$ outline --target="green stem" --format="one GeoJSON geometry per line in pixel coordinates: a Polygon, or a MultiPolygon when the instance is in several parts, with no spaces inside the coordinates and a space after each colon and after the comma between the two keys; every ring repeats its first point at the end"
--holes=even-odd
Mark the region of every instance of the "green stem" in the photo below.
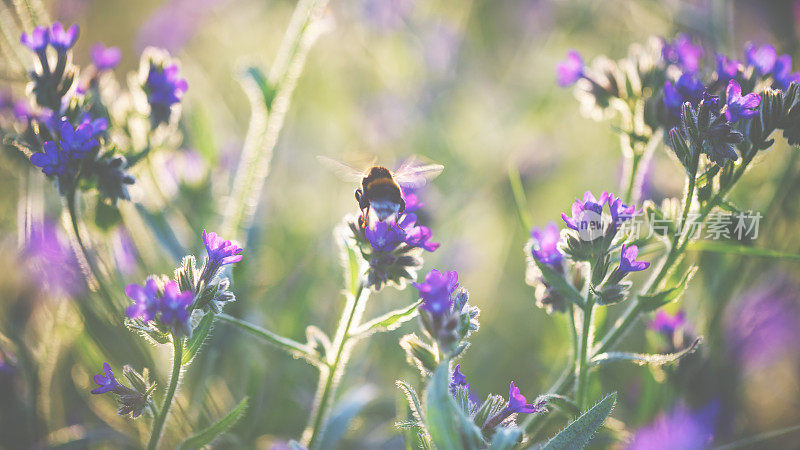
{"type": "Polygon", "coordinates": [[[328,355],[327,366],[320,366],[320,382],[315,396],[316,400],[309,422],[308,426],[304,432],[302,441],[309,448],[313,448],[318,444],[318,440],[324,431],[331,405],[349,357],[349,351],[355,341],[350,335],[350,330],[358,325],[363,310],[362,295],[365,301],[369,292],[361,281],[355,292],[349,296],[337,331],[335,340],[332,346],[333,352],[333,359],[328,355]]]}
{"type": "Polygon", "coordinates": [[[294,340],[290,339],[246,321],[231,316],[227,314],[222,313],[217,315],[220,320],[235,326],[272,344],[290,353],[292,356],[301,357],[318,366],[324,364],[316,350],[306,345],[294,340]]]}
{"type": "Polygon", "coordinates": [[[628,181],[625,189],[624,198],[625,203],[629,204],[633,201],[634,193],[636,186],[639,165],[643,155],[639,153],[635,153],[631,156],[625,158],[625,166],[624,173],[627,177],[628,181]]]}
{"type": "Polygon", "coordinates": [[[154,421],[149,442],[146,450],[155,450],[160,439],[167,415],[178,386],[180,376],[183,347],[183,340],[176,338],[174,334],[172,335],[173,345],[173,366],[167,391],[161,408],[154,421]]]}
{"type": "Polygon", "coordinates": [[[578,353],[575,366],[576,376],[576,402],[582,410],[585,401],[589,369],[589,350],[593,344],[592,341],[592,322],[595,302],[593,296],[589,294],[582,316],[582,323],[581,340],[578,349],[578,353]]]}

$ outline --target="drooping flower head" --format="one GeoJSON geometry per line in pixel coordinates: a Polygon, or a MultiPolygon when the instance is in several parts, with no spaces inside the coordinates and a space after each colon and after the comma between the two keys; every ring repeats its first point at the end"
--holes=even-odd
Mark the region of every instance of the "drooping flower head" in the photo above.
{"type": "Polygon", "coordinates": [[[435,316],[442,315],[450,310],[452,303],[451,297],[458,286],[458,275],[456,271],[450,271],[444,274],[434,269],[427,274],[423,283],[413,283],[412,285],[418,289],[420,297],[423,301],[421,308],[429,312],[435,316]]]}
{"type": "Polygon", "coordinates": [[[563,87],[569,86],[573,84],[578,80],[584,76],[584,63],[580,54],[574,50],[570,50],[567,54],[567,58],[559,63],[556,67],[557,79],[558,84],[563,87]]]}
{"type": "Polygon", "coordinates": [[[67,29],[59,22],[54,22],[49,29],[49,41],[50,45],[60,52],[63,52],[73,47],[78,38],[79,30],[77,24],[74,24],[67,29]]]}
{"type": "Polygon", "coordinates": [[[43,53],[49,42],[48,29],[42,26],[38,26],[30,33],[22,33],[20,40],[20,42],[31,50],[37,53],[43,53]]]}
{"type": "Polygon", "coordinates": [[[746,43],[745,54],[748,64],[753,65],[761,75],[765,75],[771,72],[773,69],[777,59],[777,54],[775,48],[771,45],[768,44],[759,46],[752,43],[746,43]]]}
{"type": "Polygon", "coordinates": [[[544,228],[533,228],[531,231],[531,250],[532,256],[542,263],[554,266],[558,265],[563,260],[563,255],[558,248],[558,244],[560,240],[560,231],[555,222],[549,222],[544,228]]]}
{"type": "Polygon", "coordinates": [[[683,406],[678,406],[670,412],[661,415],[649,425],[637,430],[627,447],[627,450],[671,450],[675,449],[688,450],[700,450],[708,448],[713,440],[719,407],[718,403],[714,402],[695,412],[683,406]]]}
{"type": "Polygon", "coordinates": [[[668,62],[674,64],[684,71],[693,73],[699,71],[700,62],[704,55],[704,51],[701,46],[693,44],[691,38],[685,34],[679,34],[672,43],[665,42],[662,49],[662,56],[668,62]]]}
{"type": "Polygon", "coordinates": [[[102,43],[97,42],[91,49],[91,58],[96,68],[100,71],[112,70],[118,65],[121,60],[122,55],[121,51],[118,47],[110,46],[112,47],[107,47],[102,43]]]}
{"type": "Polygon", "coordinates": [[[741,95],[741,88],[736,80],[731,79],[728,84],[726,92],[726,106],[725,115],[728,121],[735,122],[741,119],[746,119],[754,116],[758,113],[757,109],[761,101],[760,95],[754,93],[750,93],[744,96],[741,95]]]}
{"type": "Polygon", "coordinates": [[[103,394],[117,390],[121,385],[117,381],[108,363],[107,362],[103,364],[103,373],[94,375],[92,380],[99,386],[91,391],[92,394],[103,394]]]}
{"type": "Polygon", "coordinates": [[[686,321],[684,311],[680,310],[674,314],[671,314],[661,308],[657,312],[655,317],[648,325],[649,328],[657,332],[671,337],[679,328],[683,327],[686,321]]]}

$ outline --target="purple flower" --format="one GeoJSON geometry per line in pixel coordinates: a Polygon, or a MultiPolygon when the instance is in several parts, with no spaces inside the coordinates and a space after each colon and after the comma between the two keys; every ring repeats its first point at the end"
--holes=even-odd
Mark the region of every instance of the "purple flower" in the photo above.
{"type": "Polygon", "coordinates": [[[20,42],[31,50],[38,53],[43,53],[49,42],[48,37],[48,32],[47,28],[38,25],[30,34],[26,33],[22,33],[20,40],[20,42]]]}
{"type": "Polygon", "coordinates": [[[121,50],[117,47],[107,47],[102,43],[96,43],[91,49],[90,53],[93,62],[99,71],[111,70],[117,66],[121,60],[122,55],[121,50]]]}
{"type": "Polygon", "coordinates": [[[528,414],[541,412],[544,410],[543,406],[537,403],[532,404],[528,404],[525,396],[521,394],[520,390],[515,386],[513,380],[510,384],[509,399],[508,404],[505,410],[505,416],[509,415],[513,413],[523,413],[528,414]]]}
{"type": "Polygon", "coordinates": [[[552,266],[556,266],[562,261],[563,255],[558,248],[558,244],[560,240],[560,231],[555,222],[550,222],[543,228],[533,228],[531,231],[531,240],[532,244],[531,249],[532,256],[542,263],[552,266]]]}
{"type": "Polygon", "coordinates": [[[607,202],[608,194],[604,191],[598,201],[590,191],[586,191],[583,196],[582,200],[576,198],[571,210],[572,218],[565,213],[562,213],[561,217],[569,228],[578,231],[585,230],[589,227],[587,222],[599,219],[603,209],[603,204],[607,202]],[[586,212],[594,213],[587,217],[586,212]],[[595,215],[597,217],[590,217],[595,215]]]}
{"type": "MultiPolygon", "coordinates": [[[[58,127],[60,138],[61,149],[72,159],[82,159],[89,153],[99,148],[99,141],[94,137],[96,133],[93,122],[84,122],[80,124],[75,128],[63,117],[58,127]]],[[[97,119],[103,121],[96,124],[105,128],[105,119],[97,119]]]]}
{"type": "Polygon", "coordinates": [[[403,187],[401,187],[402,195],[405,202],[405,208],[404,212],[408,213],[416,211],[422,208],[425,205],[420,200],[414,189],[403,187]]]}
{"type": "Polygon", "coordinates": [[[734,144],[741,142],[743,138],[742,133],[735,129],[731,123],[724,121],[715,121],[710,127],[708,131],[708,141],[710,145],[704,150],[711,161],[722,167],[729,160],[737,160],[738,156],[734,148],[734,144]]]}
{"type": "Polygon", "coordinates": [[[604,192],[603,195],[607,197],[607,203],[612,219],[612,223],[615,227],[641,213],[641,209],[637,210],[635,205],[628,205],[622,202],[622,199],[611,193],[604,192]]]}
{"type": "Polygon", "coordinates": [[[451,378],[450,389],[454,392],[457,387],[462,387],[469,388],[469,383],[466,382],[466,378],[464,374],[460,370],[460,364],[457,364],[454,369],[451,378]]]}
{"type": "Polygon", "coordinates": [[[567,54],[567,58],[556,65],[557,81],[560,86],[565,87],[574,84],[576,81],[584,76],[584,63],[580,54],[574,50],[570,50],[567,54]]]}
{"type": "Polygon", "coordinates": [[[735,78],[738,73],[739,67],[739,61],[732,59],[727,58],[727,56],[723,54],[716,54],[717,72],[717,76],[718,80],[724,82],[735,78]]]}
{"type": "Polygon", "coordinates": [[[375,221],[372,226],[365,228],[365,234],[373,249],[380,251],[392,251],[405,241],[405,233],[396,223],[392,222],[375,221]]]}
{"type": "Polygon", "coordinates": [[[91,130],[91,137],[96,139],[102,136],[106,131],[108,127],[108,123],[106,118],[101,117],[93,120],[91,116],[88,112],[84,113],[79,123],[79,126],[88,125],[91,130]]]}
{"type": "Polygon", "coordinates": [[[789,85],[794,81],[800,82],[800,73],[792,73],[791,71],[792,61],[790,55],[782,55],[776,59],[776,61],[772,71],[776,86],[781,89],[788,89],[789,85]]]}
{"type": "Polygon", "coordinates": [[[735,80],[731,79],[727,87],[726,96],[726,101],[727,107],[725,113],[726,118],[731,122],[735,122],[741,119],[746,119],[752,117],[758,113],[757,109],[760,103],[761,99],[759,95],[755,93],[750,93],[744,96],[741,95],[741,87],[735,80]]]}
{"type": "Polygon", "coordinates": [[[676,117],[680,117],[682,105],[687,102],[696,106],[701,99],[705,88],[700,80],[690,73],[683,73],[674,85],[669,81],[665,82],[663,102],[669,111],[676,117]]]}
{"type": "Polygon", "coordinates": [[[770,73],[773,69],[777,59],[777,54],[775,48],[770,45],[757,46],[751,43],[747,43],[745,51],[746,59],[749,64],[755,67],[760,74],[764,75],[770,73]]]}
{"type": "Polygon", "coordinates": [[[93,376],[93,380],[99,387],[91,390],[91,394],[102,394],[117,390],[121,385],[117,381],[108,363],[107,362],[103,364],[103,371],[105,375],[101,374],[97,374],[93,376]]]}
{"type": "Polygon", "coordinates": [[[683,406],[676,407],[671,412],[661,415],[649,425],[637,430],[629,444],[626,450],[671,450],[675,449],[688,450],[699,450],[707,448],[713,439],[716,419],[719,407],[717,402],[713,402],[703,409],[696,411],[691,411],[683,406]]]}
{"type": "Polygon", "coordinates": [[[435,251],[441,245],[430,240],[432,237],[432,232],[428,227],[415,225],[417,219],[416,215],[412,213],[413,214],[405,214],[401,220],[399,225],[404,230],[405,236],[404,242],[411,247],[418,247],[430,252],[435,251]]]}
{"type": "Polygon", "coordinates": [[[704,55],[703,47],[693,44],[691,38],[685,34],[679,34],[672,43],[665,43],[662,51],[662,55],[665,60],[676,65],[685,71],[694,73],[698,71],[700,62],[704,55]]]}
{"type": "Polygon", "coordinates": [[[189,322],[190,314],[187,308],[190,306],[194,298],[193,292],[180,292],[178,285],[175,281],[170,281],[164,287],[164,294],[160,301],[159,309],[161,314],[160,319],[161,323],[171,328],[173,332],[181,336],[189,335],[191,330],[189,322]]]}
{"type": "Polygon", "coordinates": [[[77,25],[75,24],[65,30],[63,26],[60,22],[54,22],[51,26],[49,32],[49,43],[57,50],[62,52],[71,48],[75,43],[78,37],[79,29],[77,25]]]}
{"type": "Polygon", "coordinates": [[[646,269],[650,266],[650,262],[642,261],[636,261],[639,251],[638,247],[635,245],[631,245],[627,246],[623,244],[621,249],[619,266],[617,270],[620,274],[626,274],[632,272],[641,271],[646,269]]]}
{"type": "Polygon", "coordinates": [[[782,357],[798,355],[797,343],[800,339],[800,308],[796,302],[799,290],[797,285],[788,279],[776,277],[758,285],[743,294],[727,308],[725,315],[725,326],[728,345],[746,369],[763,369],[782,357]]]}
{"type": "Polygon", "coordinates": [[[179,76],[179,69],[177,65],[173,63],[168,64],[164,66],[158,66],[151,63],[146,82],[144,88],[147,94],[148,102],[153,110],[158,113],[168,115],[169,110],[173,104],[179,103],[183,95],[188,90],[188,85],[187,81],[179,76]]]}
{"type": "Polygon", "coordinates": [[[42,172],[48,176],[64,176],[70,171],[69,164],[69,156],[64,152],[52,141],[46,141],[43,145],[43,152],[33,153],[30,158],[31,162],[34,166],[42,168],[42,172]]]}
{"type": "Polygon", "coordinates": [[[649,328],[659,333],[671,336],[675,333],[676,330],[684,326],[686,320],[684,311],[680,310],[673,315],[670,314],[662,309],[657,311],[655,318],[648,324],[649,328]]]}
{"type": "Polygon", "coordinates": [[[223,240],[220,236],[213,232],[208,232],[204,229],[203,234],[203,239],[208,255],[209,260],[220,266],[236,263],[243,259],[243,250],[228,240],[223,240]]]}
{"type": "Polygon", "coordinates": [[[156,281],[150,277],[143,286],[132,284],[127,285],[125,291],[127,296],[135,302],[126,309],[126,314],[129,318],[134,319],[138,318],[145,322],[154,321],[160,309],[158,294],[158,287],[156,281]]]}
{"type": "Polygon", "coordinates": [[[451,297],[458,286],[458,275],[456,271],[450,271],[444,274],[434,269],[427,274],[423,283],[412,283],[413,286],[418,289],[420,297],[423,301],[421,308],[436,316],[441,315],[448,311],[452,305],[451,297]]]}

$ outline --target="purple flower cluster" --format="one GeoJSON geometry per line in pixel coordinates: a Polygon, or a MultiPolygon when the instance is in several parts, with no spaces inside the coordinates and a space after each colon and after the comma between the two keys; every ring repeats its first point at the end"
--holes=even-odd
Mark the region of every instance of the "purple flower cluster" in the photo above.
{"type": "Polygon", "coordinates": [[[662,52],[662,56],[665,61],[676,66],[685,72],[692,73],[697,72],[700,67],[700,63],[704,55],[704,51],[702,47],[694,44],[689,36],[685,34],[680,34],[671,42],[663,41],[662,52]]]}
{"type": "Polygon", "coordinates": [[[755,93],[749,93],[743,97],[741,94],[742,90],[737,81],[731,79],[728,84],[726,91],[726,103],[725,116],[729,122],[735,122],[741,119],[746,119],[754,116],[758,113],[757,109],[761,101],[761,97],[755,93]]]}
{"type": "Polygon", "coordinates": [[[405,244],[411,248],[420,248],[433,253],[441,244],[431,241],[432,233],[428,227],[416,225],[417,217],[415,213],[405,213],[396,223],[392,222],[376,221],[370,226],[365,229],[365,234],[373,249],[378,251],[391,252],[398,248],[401,244],[405,244]]]}
{"type": "Polygon", "coordinates": [[[106,122],[104,118],[93,121],[85,119],[76,128],[63,117],[56,127],[59,137],[58,141],[45,141],[43,145],[43,152],[35,153],[30,158],[32,165],[41,168],[46,175],[59,177],[61,179],[74,176],[77,172],[80,164],[87,156],[98,150],[99,146],[98,136],[106,130],[106,122]]]}
{"type": "Polygon", "coordinates": [[[483,427],[485,429],[491,429],[503,423],[507,418],[516,413],[527,414],[537,414],[545,411],[545,401],[538,401],[529,404],[526,398],[515,385],[511,380],[508,397],[508,401],[505,408],[487,420],[483,427]]]}
{"type": "Polygon", "coordinates": [[[190,292],[180,292],[177,283],[173,281],[167,282],[161,292],[155,279],[149,278],[144,285],[130,284],[125,289],[126,295],[135,302],[126,309],[126,315],[132,319],[139,319],[145,322],[157,321],[167,327],[178,337],[186,336],[191,333],[189,321],[190,313],[188,309],[194,298],[194,294],[190,292]]]}
{"type": "Polygon", "coordinates": [[[73,25],[67,29],[59,22],[54,22],[49,28],[38,26],[30,33],[24,33],[21,35],[20,42],[31,50],[39,54],[44,54],[46,48],[48,44],[61,53],[65,52],[74,46],[79,34],[79,29],[77,25],[73,25]]]}
{"type": "Polygon", "coordinates": [[[243,249],[228,240],[225,240],[216,233],[203,230],[203,240],[207,253],[207,260],[201,278],[208,285],[223,266],[233,264],[239,262],[243,259],[243,249]]]}
{"type": "Polygon", "coordinates": [[[603,212],[604,206],[608,206],[608,211],[611,217],[611,226],[615,229],[624,222],[641,213],[641,209],[637,210],[635,206],[623,203],[622,199],[611,193],[604,191],[601,195],[599,201],[590,191],[586,191],[581,199],[576,198],[571,209],[572,216],[562,213],[562,218],[568,227],[576,231],[584,231],[588,229],[592,226],[591,222],[599,220],[603,212]]]}
{"type": "Polygon", "coordinates": [[[103,364],[103,373],[94,375],[93,378],[94,382],[99,386],[91,390],[91,394],[102,394],[118,390],[121,386],[117,381],[113,372],[109,364],[107,362],[103,364]]]}
{"type": "Polygon", "coordinates": [[[686,322],[685,314],[683,310],[679,310],[675,314],[671,314],[661,308],[657,312],[655,317],[648,325],[649,328],[659,333],[670,337],[674,335],[676,331],[683,327],[686,322]]]}
{"type": "Polygon", "coordinates": [[[696,107],[699,103],[706,89],[702,82],[692,73],[687,72],[681,75],[675,84],[670,81],[666,81],[664,87],[663,102],[668,111],[675,117],[680,117],[682,105],[687,102],[696,107]]]}

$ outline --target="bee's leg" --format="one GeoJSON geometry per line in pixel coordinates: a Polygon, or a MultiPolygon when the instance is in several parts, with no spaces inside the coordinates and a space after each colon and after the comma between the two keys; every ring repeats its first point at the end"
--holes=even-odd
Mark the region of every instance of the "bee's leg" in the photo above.
{"type": "Polygon", "coordinates": [[[361,210],[365,209],[368,205],[369,203],[367,198],[363,195],[363,191],[361,188],[357,188],[355,192],[355,198],[357,201],[361,210]]]}
{"type": "Polygon", "coordinates": [[[362,229],[365,229],[367,226],[367,222],[369,215],[370,210],[370,206],[368,202],[366,206],[366,207],[361,209],[361,214],[359,217],[359,224],[362,229]]]}

